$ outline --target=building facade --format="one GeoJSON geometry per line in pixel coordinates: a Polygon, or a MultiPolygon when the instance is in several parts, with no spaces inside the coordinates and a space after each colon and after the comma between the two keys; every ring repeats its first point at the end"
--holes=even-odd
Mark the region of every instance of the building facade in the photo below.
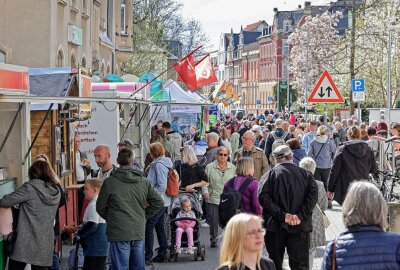
{"type": "Polygon", "coordinates": [[[122,63],[127,60],[132,52],[132,0],[54,0],[50,1],[20,0],[13,1],[7,0],[0,0],[0,59],[4,57],[6,63],[32,67],[75,67],[79,65],[101,73],[100,75],[111,73],[119,74],[122,63]]]}

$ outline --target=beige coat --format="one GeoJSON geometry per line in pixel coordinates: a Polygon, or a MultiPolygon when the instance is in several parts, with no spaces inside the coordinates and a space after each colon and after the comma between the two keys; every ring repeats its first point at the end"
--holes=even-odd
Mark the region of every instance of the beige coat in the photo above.
{"type": "MultiPolygon", "coordinates": [[[[262,175],[266,173],[267,172],[269,168],[267,162],[266,156],[263,150],[257,147],[253,146],[252,150],[251,151],[251,155],[249,155],[253,158],[254,164],[254,173],[253,177],[259,181],[262,175]]],[[[234,164],[236,165],[239,158],[243,157],[244,156],[243,152],[243,148],[241,148],[236,151],[234,160],[234,164]]]]}

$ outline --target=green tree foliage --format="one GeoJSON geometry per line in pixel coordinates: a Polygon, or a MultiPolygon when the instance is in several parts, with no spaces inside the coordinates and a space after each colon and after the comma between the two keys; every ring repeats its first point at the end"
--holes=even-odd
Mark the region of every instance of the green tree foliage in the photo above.
{"type": "Polygon", "coordinates": [[[167,68],[167,59],[173,56],[167,50],[168,40],[179,40],[182,44],[182,52],[185,54],[199,45],[208,43],[208,38],[204,32],[200,23],[194,19],[184,20],[181,14],[182,4],[176,0],[134,0],[133,7],[133,55],[122,67],[122,73],[130,73],[139,76],[146,72],[150,72],[157,75],[167,68]]]}
{"type": "MultiPolygon", "coordinates": [[[[279,105],[278,110],[280,111],[287,106],[287,89],[280,89],[279,92],[279,105]]],[[[289,96],[290,104],[290,108],[294,102],[298,99],[298,94],[296,90],[293,86],[294,85],[290,85],[289,90],[290,98],[289,96]]],[[[277,103],[278,99],[278,91],[279,83],[276,83],[273,89],[274,99],[277,103]]]]}

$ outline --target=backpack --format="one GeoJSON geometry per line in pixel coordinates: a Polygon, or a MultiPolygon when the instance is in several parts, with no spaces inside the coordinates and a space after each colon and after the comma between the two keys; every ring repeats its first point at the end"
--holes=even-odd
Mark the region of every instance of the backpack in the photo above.
{"type": "Polygon", "coordinates": [[[234,189],[234,177],[228,181],[228,188],[224,189],[223,193],[220,195],[219,214],[219,224],[221,228],[225,228],[228,222],[233,216],[242,211],[242,194],[253,180],[251,178],[247,178],[240,187],[238,191],[234,189]]]}
{"type": "Polygon", "coordinates": [[[272,133],[271,133],[274,139],[274,141],[272,145],[272,152],[278,147],[282,145],[286,145],[286,141],[285,141],[288,134],[288,132],[285,132],[282,137],[277,137],[275,132],[274,132],[272,133]]]}
{"type": "Polygon", "coordinates": [[[167,181],[167,188],[165,192],[166,195],[170,197],[174,197],[178,195],[179,193],[179,176],[176,170],[172,168],[169,168],[168,176],[167,181]]]}

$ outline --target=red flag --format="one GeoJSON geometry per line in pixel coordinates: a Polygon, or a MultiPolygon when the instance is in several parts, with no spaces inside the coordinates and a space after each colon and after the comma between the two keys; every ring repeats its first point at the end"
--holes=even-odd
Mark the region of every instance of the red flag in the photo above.
{"type": "Polygon", "coordinates": [[[197,87],[200,87],[218,81],[217,77],[215,75],[214,69],[211,62],[210,56],[209,54],[195,64],[195,69],[196,77],[197,87]]]}
{"type": "Polygon", "coordinates": [[[188,55],[173,65],[174,69],[177,71],[178,75],[178,80],[183,82],[187,85],[190,90],[196,90],[197,88],[196,78],[195,65],[195,61],[193,55],[194,52],[201,48],[201,46],[199,46],[199,47],[190,52],[188,55]]]}

